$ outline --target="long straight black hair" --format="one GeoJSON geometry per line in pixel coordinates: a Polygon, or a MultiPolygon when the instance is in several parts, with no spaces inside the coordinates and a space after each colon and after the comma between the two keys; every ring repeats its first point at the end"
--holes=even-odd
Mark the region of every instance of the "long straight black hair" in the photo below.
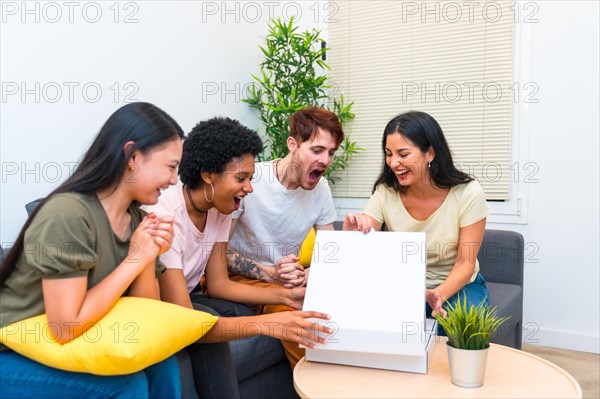
{"type": "Polygon", "coordinates": [[[0,284],[4,284],[14,270],[24,248],[24,236],[25,232],[38,212],[52,195],[66,192],[91,193],[116,187],[123,176],[129,161],[136,150],[147,152],[153,148],[170,140],[184,139],[184,132],[174,119],[159,108],[149,103],[138,102],[128,104],[120,108],[111,115],[105,123],[73,173],[69,178],[47,196],[31,213],[21,230],[14,244],[2,265],[0,272],[0,284]],[[130,151],[126,154],[124,148],[127,142],[135,142],[130,151]]]}
{"type": "Polygon", "coordinates": [[[457,169],[453,162],[451,152],[440,125],[432,116],[424,112],[410,111],[396,116],[386,125],[382,140],[383,164],[382,170],[373,187],[373,193],[382,183],[398,192],[404,192],[406,187],[401,186],[396,176],[386,162],[385,151],[387,139],[389,135],[397,133],[409,140],[419,148],[421,152],[426,153],[432,146],[436,156],[430,163],[429,172],[433,183],[440,188],[449,188],[472,181],[473,177],[457,169]]]}

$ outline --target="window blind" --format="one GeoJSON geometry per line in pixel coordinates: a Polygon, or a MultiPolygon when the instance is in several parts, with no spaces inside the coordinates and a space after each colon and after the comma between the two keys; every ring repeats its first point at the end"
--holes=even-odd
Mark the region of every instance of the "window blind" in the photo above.
{"type": "Polygon", "coordinates": [[[334,196],[363,198],[371,195],[372,186],[381,170],[383,160],[381,146],[383,130],[388,121],[396,115],[409,110],[419,110],[430,114],[440,123],[452,151],[455,164],[462,170],[477,177],[484,189],[488,200],[509,200],[512,106],[516,88],[513,82],[513,47],[514,25],[513,2],[449,2],[359,1],[333,1],[335,12],[329,23],[328,58],[332,96],[344,95],[346,102],[354,101],[353,111],[357,118],[345,129],[364,151],[355,156],[332,189],[334,196]]]}

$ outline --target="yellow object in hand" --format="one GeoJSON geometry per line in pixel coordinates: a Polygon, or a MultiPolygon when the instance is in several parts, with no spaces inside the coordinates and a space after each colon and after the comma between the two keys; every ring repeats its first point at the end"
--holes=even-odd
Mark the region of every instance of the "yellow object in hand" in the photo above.
{"type": "Polygon", "coordinates": [[[312,258],[312,254],[314,248],[316,233],[312,227],[302,244],[299,255],[299,261],[297,262],[306,268],[310,266],[312,258]]]}

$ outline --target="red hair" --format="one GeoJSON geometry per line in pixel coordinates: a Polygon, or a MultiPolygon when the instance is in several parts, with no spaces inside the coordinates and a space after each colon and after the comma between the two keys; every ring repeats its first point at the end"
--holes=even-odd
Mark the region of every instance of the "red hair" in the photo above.
{"type": "Polygon", "coordinates": [[[290,117],[290,136],[294,138],[299,143],[313,139],[318,132],[318,128],[329,131],[335,138],[338,147],[344,139],[344,133],[340,122],[336,114],[328,110],[319,107],[311,106],[295,112],[290,117]]]}

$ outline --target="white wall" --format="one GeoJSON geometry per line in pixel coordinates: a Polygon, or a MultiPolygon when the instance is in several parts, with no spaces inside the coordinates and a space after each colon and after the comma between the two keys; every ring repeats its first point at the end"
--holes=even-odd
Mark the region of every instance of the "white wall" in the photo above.
{"type": "Polygon", "coordinates": [[[530,80],[539,86],[539,103],[529,105],[529,160],[539,165],[538,183],[529,184],[527,203],[528,220],[526,225],[492,224],[492,228],[516,230],[522,233],[529,246],[528,253],[530,260],[525,266],[525,292],[524,317],[530,328],[523,332],[526,342],[592,352],[600,353],[599,200],[599,47],[599,2],[562,2],[547,1],[539,2],[538,23],[531,25],[530,60],[530,80]]]}
{"type": "Polygon", "coordinates": [[[257,72],[263,56],[258,47],[267,35],[267,23],[271,17],[296,18],[302,30],[314,27],[322,28],[327,11],[325,2],[241,2],[201,1],[159,2],[150,1],[116,2],[39,2],[3,1],[1,5],[2,17],[0,28],[0,79],[2,86],[0,118],[2,173],[0,202],[1,220],[0,243],[10,247],[26,217],[24,204],[46,194],[66,177],[109,115],[125,103],[134,100],[152,102],[170,113],[187,132],[198,121],[218,114],[238,119],[253,129],[259,125],[256,115],[242,100],[245,85],[252,81],[251,74],[257,72]]]}

